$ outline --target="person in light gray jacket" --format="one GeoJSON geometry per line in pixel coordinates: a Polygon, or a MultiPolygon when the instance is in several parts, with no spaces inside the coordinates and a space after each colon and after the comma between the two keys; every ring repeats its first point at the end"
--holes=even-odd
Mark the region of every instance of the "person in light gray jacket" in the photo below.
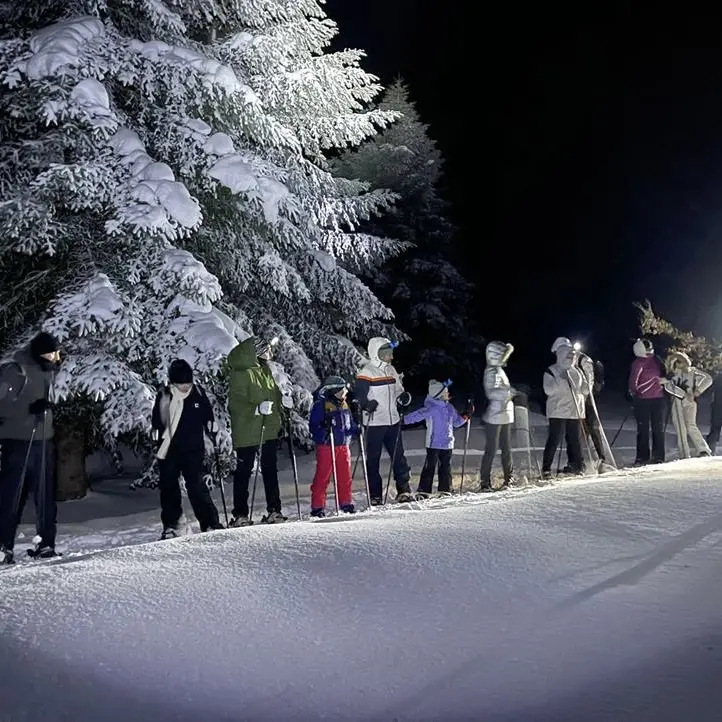
{"type": "Polygon", "coordinates": [[[491,490],[491,472],[497,449],[501,447],[504,488],[513,482],[513,471],[511,433],[514,417],[514,407],[513,398],[516,394],[503,368],[515,348],[510,344],[493,340],[486,348],[486,358],[487,364],[483,378],[484,391],[489,403],[483,416],[486,432],[486,444],[481,466],[481,489],[491,490]]]}
{"type": "Polygon", "coordinates": [[[588,381],[575,363],[575,353],[572,342],[567,337],[558,337],[550,349],[556,356],[556,362],[545,371],[543,378],[544,391],[547,396],[546,413],[549,423],[549,430],[543,456],[542,474],[545,479],[550,477],[554,457],[564,434],[567,439],[569,467],[571,473],[583,474],[584,464],[582,453],[582,437],[581,422],[585,414],[585,398],[590,392],[588,381]]]}

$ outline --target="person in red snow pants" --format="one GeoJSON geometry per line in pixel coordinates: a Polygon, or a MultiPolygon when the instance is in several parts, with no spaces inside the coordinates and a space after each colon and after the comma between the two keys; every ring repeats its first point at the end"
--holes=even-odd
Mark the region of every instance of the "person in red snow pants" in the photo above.
{"type": "Polygon", "coordinates": [[[345,513],[355,513],[352,494],[351,456],[349,446],[351,438],[359,433],[359,428],[349,408],[346,400],[348,385],[342,377],[332,376],[326,380],[318,392],[310,415],[309,428],[316,445],[316,469],[311,488],[311,515],[315,517],[325,517],[327,489],[335,471],[338,488],[338,502],[339,510],[345,513]],[[335,453],[335,468],[332,452],[332,448],[335,453]]]}

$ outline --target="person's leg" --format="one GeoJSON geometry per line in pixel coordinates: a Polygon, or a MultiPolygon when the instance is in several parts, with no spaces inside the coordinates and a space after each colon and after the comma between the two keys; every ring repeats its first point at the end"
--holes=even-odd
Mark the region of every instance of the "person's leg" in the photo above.
{"type": "Polygon", "coordinates": [[[405,455],[402,430],[401,423],[388,427],[384,439],[384,445],[391,458],[393,473],[396,489],[398,494],[409,493],[411,492],[409,483],[410,471],[405,455]]]}
{"type": "Polygon", "coordinates": [[[589,398],[587,396],[586,407],[585,423],[597,455],[600,461],[606,461],[606,451],[602,436],[599,419],[589,398]]]}
{"type": "Polygon", "coordinates": [[[542,474],[547,474],[551,473],[553,463],[555,455],[559,447],[565,428],[563,419],[550,418],[548,421],[548,435],[543,454],[542,469],[542,474]]]}
{"type": "Polygon", "coordinates": [[[438,450],[438,491],[441,493],[448,493],[452,492],[452,460],[453,450],[450,449],[446,450],[438,450]]]}
{"type": "Polygon", "coordinates": [[[158,459],[159,477],[159,486],[161,510],[161,521],[164,529],[176,529],[183,512],[182,507],[182,500],[179,480],[181,472],[179,461],[176,454],[169,450],[166,459],[158,459]]]}
{"type": "Polygon", "coordinates": [[[185,481],[188,498],[202,532],[211,529],[221,528],[218,511],[213,501],[209,490],[203,479],[203,456],[199,454],[187,454],[180,458],[181,471],[185,481]]]}
{"type": "Polygon", "coordinates": [[[711,407],[710,430],[706,440],[712,453],[715,454],[722,430],[722,397],[719,402],[715,399],[712,403],[711,407]]]}
{"type": "Polygon", "coordinates": [[[482,459],[480,474],[481,488],[491,488],[491,472],[498,447],[501,427],[497,424],[485,423],[485,450],[482,459]]]}
{"type": "MultiPolygon", "coordinates": [[[[640,464],[647,464],[650,460],[650,448],[649,444],[650,428],[653,405],[649,399],[636,399],[634,405],[634,413],[637,426],[636,447],[636,454],[635,463],[640,464]]],[[[652,431],[654,435],[654,429],[652,431]]]]}
{"type": "Polygon", "coordinates": [[[248,499],[249,491],[249,484],[257,451],[257,446],[248,446],[246,447],[240,447],[236,449],[237,460],[233,483],[233,517],[236,519],[243,517],[248,517],[249,513],[248,499]]]}
{"type": "Polygon", "coordinates": [[[428,448],[426,451],[426,458],[420,476],[418,491],[419,493],[428,494],[432,493],[434,476],[439,460],[439,450],[428,448]]]}
{"type": "Polygon", "coordinates": [[[697,425],[696,419],[697,413],[697,402],[684,404],[682,408],[688,435],[698,455],[704,456],[711,455],[711,451],[697,425]]]}
{"type": "Polygon", "coordinates": [[[320,444],[316,446],[316,467],[311,487],[311,505],[312,511],[325,509],[327,490],[332,473],[331,447],[327,444],[320,444]]]}
{"type": "Polygon", "coordinates": [[[336,456],[337,482],[339,498],[339,507],[343,510],[347,509],[353,505],[352,479],[351,456],[349,445],[344,444],[335,446],[336,456]]]}
{"type": "Polygon", "coordinates": [[[36,533],[42,539],[38,547],[55,548],[57,530],[56,467],[55,444],[51,439],[44,442],[34,442],[28,471],[32,470],[34,494],[36,523],[36,533]],[[44,464],[42,458],[45,454],[44,464]]]}
{"type": "Polygon", "coordinates": [[[500,428],[499,441],[501,450],[502,466],[505,483],[507,484],[512,480],[513,474],[513,462],[511,436],[512,424],[503,424],[500,428]]]}
{"type": "Polygon", "coordinates": [[[585,466],[583,458],[582,445],[582,427],[580,419],[565,419],[565,425],[566,439],[570,454],[569,461],[572,473],[583,473],[585,466]]]}
{"type": "Polygon", "coordinates": [[[0,463],[0,548],[12,552],[18,525],[23,511],[29,489],[26,476],[23,472],[28,451],[28,442],[12,440],[2,441],[0,463]]]}
{"type": "Polygon", "coordinates": [[[261,472],[263,480],[268,513],[281,513],[281,504],[277,465],[277,441],[273,439],[264,442],[261,451],[261,472]]]}
{"type": "Polygon", "coordinates": [[[371,501],[383,499],[383,484],[380,472],[380,463],[384,440],[387,430],[391,427],[383,426],[369,426],[365,434],[367,446],[366,459],[367,457],[367,471],[371,501]]]}

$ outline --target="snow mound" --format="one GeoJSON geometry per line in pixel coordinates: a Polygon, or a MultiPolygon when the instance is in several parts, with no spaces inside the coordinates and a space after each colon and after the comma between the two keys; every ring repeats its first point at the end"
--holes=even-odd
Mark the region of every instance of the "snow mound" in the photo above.
{"type": "Polygon", "coordinates": [[[1,572],[0,616],[3,620],[0,703],[18,719],[189,722],[193,720],[396,720],[400,722],[476,720],[554,722],[677,722],[682,719],[710,722],[719,718],[718,680],[722,665],[719,637],[722,547],[722,460],[674,463],[650,472],[558,486],[541,493],[511,496],[478,495],[479,501],[426,512],[402,510],[372,512],[333,523],[304,523],[216,532],[1,572]]]}
{"type": "Polygon", "coordinates": [[[30,79],[36,80],[57,75],[62,68],[74,68],[80,65],[83,48],[88,42],[104,34],[103,23],[97,18],[88,16],[56,23],[40,30],[29,38],[29,45],[33,55],[26,61],[23,70],[30,79]]]}

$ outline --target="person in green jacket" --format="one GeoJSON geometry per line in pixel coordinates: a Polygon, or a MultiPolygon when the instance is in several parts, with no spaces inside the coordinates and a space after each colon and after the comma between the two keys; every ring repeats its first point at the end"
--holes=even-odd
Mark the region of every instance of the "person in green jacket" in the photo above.
{"type": "Polygon", "coordinates": [[[283,408],[292,408],[292,399],[282,394],[274,379],[269,364],[274,344],[259,338],[250,337],[237,345],[229,354],[228,363],[230,370],[229,393],[229,408],[233,443],[237,456],[233,493],[234,498],[232,528],[250,525],[248,500],[249,484],[257,454],[260,447],[260,466],[266,497],[267,515],[261,520],[265,523],[278,523],[288,519],[282,513],[277,467],[277,440],[282,427],[283,408]]]}

